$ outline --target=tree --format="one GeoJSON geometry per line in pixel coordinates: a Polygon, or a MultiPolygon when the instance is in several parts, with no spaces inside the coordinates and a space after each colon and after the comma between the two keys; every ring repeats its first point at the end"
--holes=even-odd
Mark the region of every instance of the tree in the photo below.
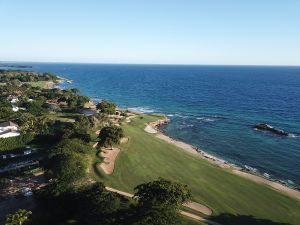
{"type": "Polygon", "coordinates": [[[165,208],[163,209],[159,207],[151,207],[153,208],[139,209],[138,213],[133,216],[135,217],[133,220],[132,225],[146,225],[144,224],[151,225],[178,225],[182,224],[181,219],[178,214],[176,210],[171,208],[165,208]]]}
{"type": "Polygon", "coordinates": [[[82,115],[77,117],[75,123],[74,122],[73,127],[74,131],[81,133],[83,133],[87,131],[90,127],[90,122],[88,117],[84,115],[82,115]]]}
{"type": "Polygon", "coordinates": [[[46,117],[38,117],[40,118],[36,118],[35,124],[35,128],[34,131],[36,134],[40,134],[45,135],[50,133],[51,127],[54,123],[54,121],[50,120],[46,117]]]}
{"type": "Polygon", "coordinates": [[[86,189],[83,194],[84,194],[84,198],[86,206],[86,207],[91,214],[94,215],[98,216],[110,214],[116,212],[120,207],[121,200],[120,199],[119,195],[113,192],[111,192],[105,189],[105,186],[101,183],[97,182],[86,189]]]}
{"type": "Polygon", "coordinates": [[[143,224],[163,225],[178,224],[180,220],[177,212],[180,206],[184,203],[190,201],[191,197],[191,192],[186,185],[185,185],[160,178],[158,180],[146,183],[139,185],[135,188],[134,198],[138,200],[136,220],[134,224],[138,225],[143,224]]]}
{"type": "Polygon", "coordinates": [[[19,119],[21,128],[21,131],[26,132],[30,132],[36,134],[40,134],[42,135],[49,134],[51,126],[53,125],[54,121],[50,120],[46,117],[34,117],[32,114],[28,113],[22,113],[22,114],[19,119]]]}
{"type": "Polygon", "coordinates": [[[67,102],[69,107],[71,108],[75,108],[77,104],[77,102],[76,98],[72,97],[68,98],[67,102]]]}
{"type": "Polygon", "coordinates": [[[115,103],[104,100],[102,101],[96,105],[96,108],[102,113],[108,114],[112,115],[115,114],[116,109],[116,105],[115,103]]]}
{"type": "Polygon", "coordinates": [[[87,167],[86,158],[81,155],[82,154],[74,153],[68,153],[66,154],[60,154],[56,155],[52,158],[51,159],[53,178],[54,178],[62,182],[65,182],[70,184],[84,177],[85,177],[87,167]]]}
{"type": "Polygon", "coordinates": [[[1,107],[0,110],[0,119],[5,119],[10,117],[14,112],[12,111],[12,107],[1,107]]]}
{"type": "Polygon", "coordinates": [[[31,114],[32,113],[24,112],[24,114],[23,112],[19,118],[19,124],[24,131],[26,131],[30,129],[34,126],[34,122],[36,117],[31,114]]]}
{"type": "Polygon", "coordinates": [[[74,95],[78,95],[80,91],[78,88],[73,88],[69,90],[71,90],[71,91],[74,95]]]}
{"type": "Polygon", "coordinates": [[[138,185],[135,189],[135,193],[134,197],[137,198],[140,205],[150,205],[171,206],[175,208],[179,208],[183,203],[188,202],[191,198],[191,192],[186,185],[177,182],[173,182],[162,178],[159,178],[158,180],[138,185]]]}
{"type": "Polygon", "coordinates": [[[86,176],[87,164],[87,154],[92,151],[92,147],[84,142],[78,139],[63,139],[53,149],[49,150],[48,155],[49,159],[46,161],[45,166],[47,169],[47,173],[55,182],[49,191],[51,193],[55,196],[59,196],[69,189],[74,183],[80,180],[86,176]]]}
{"type": "Polygon", "coordinates": [[[10,180],[9,179],[4,177],[5,178],[0,178],[0,189],[3,189],[9,186],[10,182],[10,180]]]}
{"type": "Polygon", "coordinates": [[[124,135],[122,128],[115,126],[111,126],[113,127],[106,127],[102,128],[99,134],[100,141],[100,145],[107,147],[107,146],[111,146],[112,149],[113,144],[117,144],[119,143],[121,138],[125,136],[124,135]]]}
{"type": "Polygon", "coordinates": [[[84,107],[84,104],[90,101],[89,97],[85,96],[77,96],[77,101],[76,106],[79,107],[84,107]]]}
{"type": "Polygon", "coordinates": [[[29,218],[32,213],[31,211],[28,211],[24,209],[19,209],[13,214],[9,214],[6,219],[6,224],[4,225],[21,225],[30,220],[29,219],[29,218]]]}
{"type": "Polygon", "coordinates": [[[44,101],[42,100],[36,100],[32,102],[26,102],[21,106],[25,106],[23,107],[27,108],[28,112],[36,116],[40,116],[41,115],[46,111],[45,108],[43,108],[44,101]]]}

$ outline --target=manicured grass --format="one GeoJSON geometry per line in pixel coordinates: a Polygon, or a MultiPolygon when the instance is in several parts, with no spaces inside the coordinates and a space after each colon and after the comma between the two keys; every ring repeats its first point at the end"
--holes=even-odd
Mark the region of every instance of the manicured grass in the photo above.
{"type": "Polygon", "coordinates": [[[289,223],[294,225],[299,224],[300,218],[300,202],[284,195],[266,186],[258,184],[246,179],[233,174],[228,170],[222,169],[184,151],[155,137],[151,134],[144,132],[145,123],[151,121],[157,120],[157,116],[143,115],[143,118],[134,118],[130,124],[123,123],[122,127],[125,131],[125,135],[130,137],[129,143],[121,146],[122,151],[118,157],[115,170],[113,174],[108,176],[99,171],[95,171],[95,177],[105,182],[106,185],[128,192],[133,192],[133,188],[138,184],[162,177],[187,184],[191,188],[194,200],[198,202],[206,205],[212,209],[214,215],[218,215],[222,213],[227,213],[245,215],[252,215],[258,218],[268,219],[273,221],[289,223]]]}
{"type": "Polygon", "coordinates": [[[68,122],[72,123],[75,122],[75,118],[79,115],[82,115],[78,113],[69,113],[57,112],[55,113],[50,113],[46,115],[47,117],[48,118],[52,120],[58,120],[62,122],[68,122]]]}
{"type": "Polygon", "coordinates": [[[50,81],[37,81],[35,82],[26,82],[29,83],[31,86],[35,87],[46,88],[47,87],[47,83],[50,81]]]}

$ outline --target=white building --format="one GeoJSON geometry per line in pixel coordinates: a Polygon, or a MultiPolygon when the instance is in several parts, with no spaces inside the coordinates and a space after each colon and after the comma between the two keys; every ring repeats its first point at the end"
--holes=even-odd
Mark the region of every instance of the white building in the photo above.
{"type": "Polygon", "coordinates": [[[9,96],[7,99],[9,102],[13,104],[18,102],[19,101],[18,97],[14,96],[9,96]]]}
{"type": "Polygon", "coordinates": [[[18,136],[21,134],[18,131],[19,127],[18,125],[10,121],[5,122],[1,123],[0,124],[0,138],[5,138],[18,136]]]}
{"type": "Polygon", "coordinates": [[[12,106],[12,110],[15,112],[19,111],[19,107],[17,106],[12,106]]]}

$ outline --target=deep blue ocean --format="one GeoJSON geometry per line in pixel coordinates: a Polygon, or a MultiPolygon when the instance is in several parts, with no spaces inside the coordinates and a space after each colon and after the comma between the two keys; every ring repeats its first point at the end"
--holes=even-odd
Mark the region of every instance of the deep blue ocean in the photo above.
{"type": "Polygon", "coordinates": [[[57,64],[27,63],[34,66],[33,70],[52,72],[70,79],[74,80],[74,84],[65,87],[79,87],[83,94],[89,95],[93,99],[98,101],[104,99],[115,101],[121,107],[132,108],[149,113],[165,113],[171,120],[170,124],[163,128],[165,132],[171,136],[192,144],[216,156],[242,167],[246,165],[261,173],[267,173],[273,178],[281,180],[291,185],[300,187],[300,126],[300,67],[235,66],[199,66],[165,65],[116,65],[94,64],[57,64]],[[282,137],[266,132],[254,130],[251,126],[258,123],[266,123],[291,133],[290,137],[282,137]]]}

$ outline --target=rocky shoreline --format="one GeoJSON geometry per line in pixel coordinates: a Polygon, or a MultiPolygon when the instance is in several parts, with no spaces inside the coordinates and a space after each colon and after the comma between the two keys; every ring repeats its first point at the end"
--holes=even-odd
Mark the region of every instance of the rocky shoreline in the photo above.
{"type": "Polygon", "coordinates": [[[156,131],[156,137],[164,140],[169,143],[173,144],[186,151],[190,153],[198,156],[206,160],[211,163],[226,169],[230,169],[233,173],[243,177],[259,183],[267,185],[277,190],[281,191],[290,196],[295,198],[300,199],[300,192],[298,188],[288,186],[287,184],[276,179],[269,178],[260,174],[256,172],[256,173],[248,169],[239,167],[235,165],[231,164],[224,160],[214,156],[198,148],[184,142],[175,139],[169,136],[164,132],[162,130],[162,126],[166,125],[171,121],[166,117],[157,121],[146,124],[156,131]]]}
{"type": "Polygon", "coordinates": [[[272,125],[261,123],[263,124],[257,124],[252,127],[255,129],[264,131],[268,131],[274,134],[281,136],[289,136],[289,133],[285,131],[271,126],[272,125]]]}

